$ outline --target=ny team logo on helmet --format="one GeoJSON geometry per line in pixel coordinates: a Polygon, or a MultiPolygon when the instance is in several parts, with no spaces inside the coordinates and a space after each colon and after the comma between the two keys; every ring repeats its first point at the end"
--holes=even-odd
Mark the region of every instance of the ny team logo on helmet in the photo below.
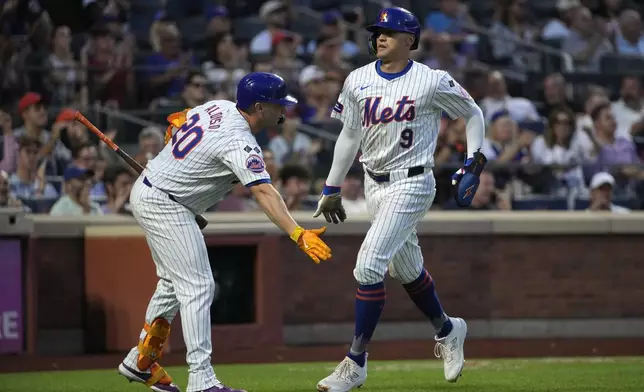
{"type": "Polygon", "coordinates": [[[382,30],[387,30],[408,33],[414,35],[414,41],[410,49],[414,50],[418,49],[421,29],[418,19],[409,11],[400,7],[393,7],[391,8],[386,8],[381,10],[379,14],[378,22],[367,27],[366,30],[373,33],[370,38],[370,48],[375,55],[377,52],[377,38],[382,30]]]}
{"type": "Polygon", "coordinates": [[[246,110],[254,104],[258,102],[264,102],[276,104],[283,106],[290,106],[298,103],[297,99],[288,94],[285,81],[279,76],[271,73],[259,72],[254,72],[243,77],[239,82],[237,88],[237,105],[241,110],[246,110]]]}

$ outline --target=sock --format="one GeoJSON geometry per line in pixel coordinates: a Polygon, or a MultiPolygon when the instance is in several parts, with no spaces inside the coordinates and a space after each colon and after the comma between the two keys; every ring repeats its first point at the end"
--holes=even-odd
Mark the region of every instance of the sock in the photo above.
{"type": "Polygon", "coordinates": [[[426,315],[435,329],[436,337],[441,338],[446,336],[452,331],[452,324],[449,318],[444,312],[436,293],[433,280],[427,271],[424,268],[420,275],[415,281],[403,285],[409,296],[420,310],[426,315]]]}
{"type": "Polygon", "coordinates": [[[355,329],[353,341],[351,347],[347,356],[356,362],[359,366],[364,367],[366,360],[366,348],[375,330],[384,306],[386,295],[384,282],[371,285],[361,285],[356,292],[355,319],[355,329]]]}

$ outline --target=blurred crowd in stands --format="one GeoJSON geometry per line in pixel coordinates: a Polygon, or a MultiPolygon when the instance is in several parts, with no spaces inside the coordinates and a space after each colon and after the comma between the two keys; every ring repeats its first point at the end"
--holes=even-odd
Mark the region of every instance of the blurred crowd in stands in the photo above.
{"type": "MultiPolygon", "coordinates": [[[[270,174],[292,210],[312,210],[331,163],[334,141],[341,127],[328,116],[349,71],[374,60],[367,52],[364,25],[373,20],[384,3],[376,0],[0,0],[0,206],[22,207],[33,212],[66,215],[128,213],[128,193],[137,175],[72,117],[79,109],[143,165],[163,148],[166,116],[213,99],[235,99],[236,82],[249,71],[268,71],[280,74],[300,101],[283,126],[257,134],[270,174]]],[[[423,24],[420,49],[413,53],[414,59],[430,67],[448,70],[470,93],[482,107],[489,127],[483,151],[490,162],[472,207],[477,210],[578,209],[625,211],[644,208],[644,93],[642,89],[644,46],[641,3],[624,0],[402,0],[392,2],[415,12],[423,24]]],[[[433,209],[454,209],[450,176],[462,164],[466,138],[464,121],[443,118],[435,156],[438,193],[433,209]]],[[[348,214],[366,213],[362,184],[363,171],[357,162],[342,186],[348,214]]],[[[248,191],[239,185],[213,211],[251,211],[257,209],[248,191]]]]}

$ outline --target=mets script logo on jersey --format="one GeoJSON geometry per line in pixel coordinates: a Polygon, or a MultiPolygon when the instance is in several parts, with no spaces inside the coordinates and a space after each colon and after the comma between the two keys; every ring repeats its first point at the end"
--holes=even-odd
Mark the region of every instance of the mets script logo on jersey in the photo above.
{"type": "Polygon", "coordinates": [[[380,124],[387,124],[393,122],[413,121],[415,118],[415,111],[414,100],[410,100],[408,95],[397,101],[395,109],[391,107],[383,107],[380,111],[380,105],[383,97],[370,97],[366,99],[364,109],[364,114],[362,123],[363,127],[367,127],[380,124]]]}
{"type": "Polygon", "coordinates": [[[263,172],[265,168],[265,164],[263,160],[259,155],[253,154],[247,158],[246,163],[246,168],[255,173],[261,173],[263,172]]]}

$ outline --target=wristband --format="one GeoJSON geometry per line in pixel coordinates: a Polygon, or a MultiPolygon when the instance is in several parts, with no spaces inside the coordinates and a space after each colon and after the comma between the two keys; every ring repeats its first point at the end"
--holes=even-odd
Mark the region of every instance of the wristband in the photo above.
{"type": "Polygon", "coordinates": [[[325,184],[323,188],[322,194],[324,195],[328,195],[340,193],[341,191],[341,187],[337,186],[330,186],[325,184]]]}
{"type": "Polygon", "coordinates": [[[298,242],[299,239],[303,232],[306,230],[299,226],[297,226],[290,235],[290,237],[294,242],[298,242]]]}

